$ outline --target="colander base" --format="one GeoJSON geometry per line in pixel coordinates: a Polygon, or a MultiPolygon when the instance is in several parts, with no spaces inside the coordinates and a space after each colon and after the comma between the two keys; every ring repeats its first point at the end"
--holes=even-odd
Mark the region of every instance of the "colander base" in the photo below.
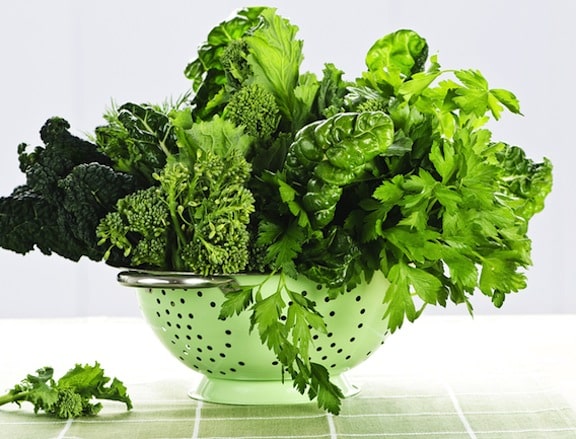
{"type": "MultiPolygon", "coordinates": [[[[191,398],[212,403],[235,405],[264,405],[287,404],[302,404],[311,402],[307,396],[299,393],[293,386],[291,380],[279,381],[232,380],[204,377],[197,388],[190,390],[188,394],[191,398]]],[[[340,388],[346,398],[352,397],[358,394],[360,390],[357,386],[349,382],[345,375],[338,375],[330,378],[332,382],[340,388]]]]}

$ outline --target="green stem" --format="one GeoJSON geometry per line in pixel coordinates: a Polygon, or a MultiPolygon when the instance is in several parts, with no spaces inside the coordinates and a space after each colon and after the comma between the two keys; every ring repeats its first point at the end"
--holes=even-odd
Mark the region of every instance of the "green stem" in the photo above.
{"type": "Polygon", "coordinates": [[[26,396],[27,392],[22,392],[18,393],[9,393],[0,396],[0,406],[1,406],[8,403],[12,403],[24,400],[26,396]]]}

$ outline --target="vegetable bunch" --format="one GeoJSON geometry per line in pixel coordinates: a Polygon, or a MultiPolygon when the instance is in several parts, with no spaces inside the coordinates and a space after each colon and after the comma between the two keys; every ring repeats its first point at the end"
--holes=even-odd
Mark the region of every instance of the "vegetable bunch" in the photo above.
{"type": "MultiPolygon", "coordinates": [[[[381,271],[392,283],[382,294],[391,331],[398,329],[405,320],[414,321],[428,305],[465,304],[472,311],[470,296],[479,290],[499,308],[508,294],[525,288],[525,268],[531,264],[528,225],[533,215],[542,210],[552,184],[552,165],[547,159],[534,163],[521,148],[493,139],[486,122],[499,120],[504,110],[521,115],[518,100],[510,91],[492,87],[478,70],[443,69],[436,55],[429,56],[427,41],[412,30],[398,30],[377,40],[366,55],[366,70],[353,80],[344,79],[344,72],[328,62],[320,75],[300,71],[304,44],[296,38],[298,28],[271,8],[252,6],[214,27],[185,72],[192,84],[179,101],[163,105],[126,103],[105,113],[104,125],[96,128],[92,143],[71,138],[61,119],[52,119],[43,130],[46,146],[28,154],[19,148],[28,183],[0,201],[0,246],[23,253],[34,247],[75,259],[83,255],[105,259],[109,264],[161,270],[178,270],[212,275],[260,271],[294,277],[305,276],[327,287],[332,298],[381,271]],[[58,239],[64,227],[75,237],[70,240],[58,239]]],[[[228,294],[221,318],[247,311],[264,344],[273,350],[298,389],[335,414],[339,411],[341,392],[331,384],[325,367],[309,361],[310,328],[322,330],[324,321],[311,302],[279,281],[278,294],[264,299],[251,288],[228,294]],[[290,310],[282,297],[290,296],[290,310]]]]}
{"type": "Polygon", "coordinates": [[[34,413],[42,411],[51,416],[65,419],[97,415],[103,407],[101,402],[94,402],[94,400],[110,400],[125,403],[127,410],[132,410],[132,402],[123,383],[116,378],[112,379],[107,376],[97,361],[94,365],[85,365],[77,364],[57,381],[53,378],[54,370],[50,367],[44,367],[37,370],[35,374],[29,374],[5,394],[0,396],[0,406],[9,403],[15,403],[19,405],[23,402],[33,403],[34,413]]]}

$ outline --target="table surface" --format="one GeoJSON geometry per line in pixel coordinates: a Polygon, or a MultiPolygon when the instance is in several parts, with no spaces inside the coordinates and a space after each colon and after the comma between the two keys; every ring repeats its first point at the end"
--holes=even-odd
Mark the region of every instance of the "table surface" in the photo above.
{"type": "Polygon", "coordinates": [[[141,318],[0,319],[0,391],[7,390],[29,373],[43,366],[53,365],[57,378],[77,363],[100,362],[108,376],[116,376],[126,384],[134,404],[133,411],[127,412],[122,404],[105,401],[103,410],[98,416],[66,421],[33,414],[30,404],[4,406],[0,408],[0,437],[8,439],[81,439],[114,437],[147,439],[286,438],[576,438],[576,315],[492,316],[435,316],[424,316],[393,334],[373,356],[349,373],[348,377],[362,388],[359,395],[345,401],[340,416],[327,415],[312,404],[284,406],[228,406],[200,402],[189,398],[186,392],[199,383],[201,376],[185,367],[165,350],[141,318]]]}

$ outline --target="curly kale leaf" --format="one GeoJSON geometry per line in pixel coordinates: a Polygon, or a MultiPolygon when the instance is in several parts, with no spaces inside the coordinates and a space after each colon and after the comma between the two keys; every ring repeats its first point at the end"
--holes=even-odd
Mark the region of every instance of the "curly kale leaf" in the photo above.
{"type": "MultiPolygon", "coordinates": [[[[114,205],[117,199],[135,190],[135,182],[131,176],[112,169],[110,159],[98,151],[96,145],[70,134],[69,125],[63,118],[52,118],[41,128],[41,137],[45,144],[27,152],[24,143],[18,147],[21,169],[26,175],[26,184],[16,188],[10,196],[0,198],[0,246],[19,253],[26,253],[36,248],[48,255],[54,253],[75,261],[84,256],[94,260],[101,260],[105,252],[98,246],[95,232],[98,222],[114,205]]],[[[109,261],[116,261],[118,255],[114,254],[109,261]]]]}
{"type": "Polygon", "coordinates": [[[544,203],[547,196],[552,191],[552,165],[549,159],[544,159],[542,163],[537,163],[526,157],[526,153],[519,147],[502,144],[503,150],[497,154],[497,158],[504,172],[502,179],[502,184],[506,191],[508,197],[506,201],[511,205],[515,205],[516,212],[524,218],[529,219],[544,208],[544,203]]]}

